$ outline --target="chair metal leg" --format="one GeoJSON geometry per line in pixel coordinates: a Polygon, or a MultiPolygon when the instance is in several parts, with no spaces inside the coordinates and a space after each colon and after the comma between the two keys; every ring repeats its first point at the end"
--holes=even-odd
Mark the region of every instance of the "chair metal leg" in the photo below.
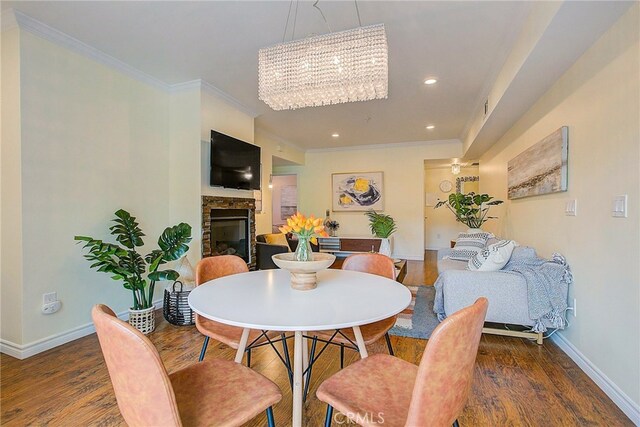
{"type": "Polygon", "coordinates": [[[454,419],[453,426],[454,427],[459,427],[459,424],[457,418],[455,421],[454,419]]]}
{"type": "Polygon", "coordinates": [[[283,333],[281,336],[282,338],[283,351],[285,360],[285,364],[287,368],[288,374],[291,390],[293,390],[293,380],[291,362],[288,350],[288,347],[286,338],[286,334],[283,333]]]}
{"type": "Polygon", "coordinates": [[[327,405],[327,409],[326,414],[324,427],[330,427],[332,422],[333,407],[331,405],[327,405]]]}
{"type": "Polygon", "coordinates": [[[309,364],[307,369],[305,386],[303,396],[303,402],[305,402],[308,394],[309,389],[312,370],[317,342],[317,337],[314,337],[312,341],[311,350],[309,358],[309,364]]]}
{"type": "Polygon", "coordinates": [[[386,334],[385,332],[385,337],[389,352],[390,355],[393,356],[394,356],[394,352],[392,346],[389,334],[388,335],[388,331],[386,334]]]}
{"type": "Polygon", "coordinates": [[[247,367],[251,368],[251,350],[250,348],[246,350],[247,354],[247,367]]]}
{"type": "Polygon", "coordinates": [[[208,346],[209,338],[208,336],[205,336],[203,344],[198,361],[201,362],[204,358],[207,347],[208,346]]]}
{"type": "Polygon", "coordinates": [[[344,365],[344,344],[340,344],[340,369],[343,369],[344,365]]]}
{"type": "Polygon", "coordinates": [[[272,407],[268,407],[266,410],[267,419],[268,423],[268,427],[275,427],[275,424],[273,414],[272,407]]]}

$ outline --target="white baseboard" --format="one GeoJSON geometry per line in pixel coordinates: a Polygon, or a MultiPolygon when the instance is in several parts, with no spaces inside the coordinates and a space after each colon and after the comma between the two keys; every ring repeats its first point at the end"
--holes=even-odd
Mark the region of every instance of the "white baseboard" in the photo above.
{"type": "Polygon", "coordinates": [[[568,355],[607,395],[631,420],[635,425],[640,425],[640,406],[636,403],[628,396],[595,365],[571,343],[563,336],[559,333],[555,333],[550,339],[568,355]]]}
{"type": "MultiPolygon", "coordinates": [[[[95,328],[92,322],[90,322],[67,331],[52,335],[32,342],[27,344],[17,344],[7,340],[0,339],[0,352],[21,360],[50,349],[75,340],[91,334],[95,332],[95,328]]],[[[126,310],[115,314],[124,321],[128,320],[129,312],[126,310]]],[[[156,309],[162,307],[163,299],[159,299],[153,302],[156,309]]]]}

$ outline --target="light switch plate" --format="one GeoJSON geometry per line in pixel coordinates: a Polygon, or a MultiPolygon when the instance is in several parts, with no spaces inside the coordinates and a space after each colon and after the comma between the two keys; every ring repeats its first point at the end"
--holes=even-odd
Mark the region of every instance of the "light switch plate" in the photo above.
{"type": "Polygon", "coordinates": [[[612,203],[612,216],[620,218],[627,218],[627,201],[628,197],[626,194],[624,195],[615,196],[612,203]]]}
{"type": "Polygon", "coordinates": [[[575,200],[570,200],[566,202],[565,213],[566,216],[576,216],[577,214],[577,200],[573,199],[575,200]]]}

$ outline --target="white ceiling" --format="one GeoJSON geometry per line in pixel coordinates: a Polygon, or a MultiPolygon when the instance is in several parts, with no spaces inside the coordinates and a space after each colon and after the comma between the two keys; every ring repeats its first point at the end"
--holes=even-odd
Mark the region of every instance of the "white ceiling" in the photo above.
{"type": "MultiPolygon", "coordinates": [[[[257,49],[282,41],[289,1],[130,2],[2,1],[2,9],[13,8],[108,54],[170,85],[202,78],[257,114],[256,126],[304,148],[318,148],[463,138],[473,114],[477,111],[512,47],[532,6],[531,2],[522,1],[472,2],[442,1],[358,1],[363,25],[384,22],[389,44],[389,99],[276,112],[257,99],[257,49]],[[425,87],[423,79],[436,76],[438,84],[425,87]],[[435,130],[425,130],[427,124],[435,124],[435,130]],[[333,132],[339,132],[340,138],[331,138],[333,132]]],[[[358,23],[353,1],[323,1],[319,3],[333,31],[355,27],[358,23]]],[[[299,1],[295,38],[327,32],[327,27],[312,2],[299,1]]],[[[610,21],[614,18],[591,6],[590,20],[603,15],[610,21]]]]}

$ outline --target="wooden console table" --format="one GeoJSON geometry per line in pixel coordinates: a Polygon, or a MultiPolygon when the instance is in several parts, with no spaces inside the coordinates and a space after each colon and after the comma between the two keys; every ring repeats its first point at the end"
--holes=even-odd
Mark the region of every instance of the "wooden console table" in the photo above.
{"type": "Polygon", "coordinates": [[[320,252],[324,252],[336,254],[343,254],[347,255],[352,253],[373,252],[378,252],[381,244],[381,238],[366,236],[341,236],[339,237],[322,237],[318,239],[319,248],[320,252]]]}

